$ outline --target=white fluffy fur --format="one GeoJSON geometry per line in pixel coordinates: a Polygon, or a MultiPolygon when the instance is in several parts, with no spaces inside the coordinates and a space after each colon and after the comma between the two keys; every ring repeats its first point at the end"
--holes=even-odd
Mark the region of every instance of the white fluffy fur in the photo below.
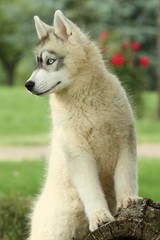
{"type": "Polygon", "coordinates": [[[100,225],[107,221],[114,221],[114,216],[116,208],[125,208],[132,202],[137,200],[136,157],[136,144],[134,128],[134,119],[131,108],[126,96],[125,92],[117,78],[107,70],[97,47],[78,27],[64,17],[65,16],[59,11],[55,13],[56,26],[51,31],[47,32],[48,36],[47,40],[43,41],[44,33],[44,25],[38,20],[38,36],[42,41],[37,50],[37,55],[47,50],[52,50],[61,56],[65,56],[64,61],[64,67],[56,72],[41,70],[36,75],[35,71],[31,78],[37,85],[36,91],[43,91],[38,82],[41,82],[45,90],[60,78],[62,83],[50,91],[50,102],[53,120],[53,128],[51,150],[47,176],[42,192],[35,202],[31,220],[31,229],[30,240],[70,240],[74,238],[81,240],[89,233],[89,228],[92,232],[100,225]],[[68,35],[69,29],[73,31],[68,35]],[[57,37],[52,33],[56,33],[57,37]]]}

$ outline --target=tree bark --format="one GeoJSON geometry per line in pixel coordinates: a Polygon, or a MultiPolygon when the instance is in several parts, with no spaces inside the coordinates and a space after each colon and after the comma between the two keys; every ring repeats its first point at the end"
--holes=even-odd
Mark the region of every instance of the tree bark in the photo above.
{"type": "Polygon", "coordinates": [[[6,81],[8,86],[13,86],[15,83],[15,77],[16,65],[12,65],[14,66],[9,66],[6,68],[7,80],[8,81],[6,81]]]}
{"type": "Polygon", "coordinates": [[[98,228],[97,230],[92,233],[91,233],[83,240],[160,240],[160,203],[153,202],[151,199],[140,199],[137,204],[133,205],[126,209],[122,209],[115,217],[116,222],[107,223],[98,228]]]}
{"type": "Polygon", "coordinates": [[[22,56],[22,53],[21,52],[17,52],[14,57],[14,59],[9,59],[7,55],[6,55],[2,52],[0,52],[0,59],[4,70],[6,74],[6,81],[7,85],[12,86],[15,84],[15,74],[17,65],[20,60],[22,56]]]}

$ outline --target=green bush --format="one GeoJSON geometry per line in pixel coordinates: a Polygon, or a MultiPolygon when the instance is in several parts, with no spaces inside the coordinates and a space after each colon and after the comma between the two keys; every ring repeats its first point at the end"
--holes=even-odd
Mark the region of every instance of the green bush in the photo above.
{"type": "Polygon", "coordinates": [[[0,240],[26,240],[27,238],[28,230],[27,225],[28,227],[28,222],[27,218],[29,211],[31,203],[31,200],[28,198],[23,198],[15,196],[13,197],[9,197],[3,196],[5,197],[0,197],[0,240]]]}
{"type": "Polygon", "coordinates": [[[143,46],[141,46],[141,43],[130,38],[126,39],[117,31],[113,31],[109,33],[105,31],[101,33],[100,38],[98,42],[102,50],[103,55],[113,72],[115,72],[124,87],[127,91],[132,100],[134,106],[138,117],[142,117],[143,102],[142,101],[142,93],[146,88],[148,80],[148,69],[150,65],[150,59],[143,50],[143,46]]]}

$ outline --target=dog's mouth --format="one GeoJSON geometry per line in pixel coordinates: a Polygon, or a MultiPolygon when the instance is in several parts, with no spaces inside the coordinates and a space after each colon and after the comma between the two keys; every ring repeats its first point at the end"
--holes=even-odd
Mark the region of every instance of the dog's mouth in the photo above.
{"type": "Polygon", "coordinates": [[[47,90],[43,92],[41,92],[39,93],[33,90],[32,93],[35,95],[39,96],[46,95],[48,93],[58,85],[62,83],[61,82],[62,81],[57,82],[54,86],[47,90]]]}

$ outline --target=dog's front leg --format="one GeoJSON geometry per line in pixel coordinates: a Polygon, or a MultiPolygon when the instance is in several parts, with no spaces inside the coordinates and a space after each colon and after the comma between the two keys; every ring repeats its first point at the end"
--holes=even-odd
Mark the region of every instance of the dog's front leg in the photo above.
{"type": "Polygon", "coordinates": [[[136,148],[135,135],[133,129],[131,129],[129,133],[129,137],[124,138],[122,142],[121,143],[118,162],[115,170],[115,174],[114,178],[115,182],[115,187],[117,203],[117,210],[119,210],[122,208],[126,208],[130,205],[138,200],[137,187],[137,181],[136,152],[136,148]]]}
{"type": "Polygon", "coordinates": [[[85,211],[87,216],[89,220],[89,227],[92,232],[97,229],[99,225],[103,224],[105,222],[109,221],[113,221],[114,219],[110,212],[100,184],[96,162],[88,145],[86,140],[84,143],[85,140],[76,139],[72,138],[72,141],[65,146],[65,150],[67,163],[71,178],[75,186],[84,205],[85,211]]]}

